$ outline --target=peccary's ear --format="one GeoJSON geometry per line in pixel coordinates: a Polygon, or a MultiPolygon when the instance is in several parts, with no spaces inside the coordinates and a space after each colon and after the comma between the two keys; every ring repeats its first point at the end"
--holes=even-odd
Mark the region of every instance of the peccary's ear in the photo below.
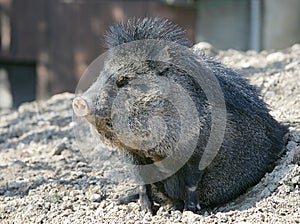
{"type": "Polygon", "coordinates": [[[167,46],[162,49],[156,50],[158,51],[153,52],[151,56],[152,60],[157,61],[163,62],[167,62],[171,60],[171,57],[169,51],[169,47],[167,46]]]}
{"type": "Polygon", "coordinates": [[[168,46],[163,47],[165,48],[154,50],[156,51],[151,52],[151,60],[147,60],[147,63],[150,68],[155,70],[156,74],[159,75],[164,75],[166,70],[168,70],[170,65],[169,62],[171,59],[170,50],[168,46]]]}

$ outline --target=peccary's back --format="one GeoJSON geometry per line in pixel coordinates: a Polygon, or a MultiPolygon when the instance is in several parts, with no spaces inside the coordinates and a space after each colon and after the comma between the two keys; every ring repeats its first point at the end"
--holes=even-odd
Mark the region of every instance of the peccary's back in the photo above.
{"type": "Polygon", "coordinates": [[[246,189],[255,184],[269,171],[273,168],[274,161],[281,155],[283,148],[283,143],[282,139],[287,130],[268,117],[263,117],[259,114],[246,114],[237,110],[234,114],[229,114],[227,124],[225,136],[223,144],[216,158],[205,171],[199,186],[199,195],[202,205],[211,206],[222,204],[231,200],[246,191],[246,189]]]}
{"type": "MultiPolygon", "coordinates": [[[[273,168],[274,163],[284,151],[284,142],[283,137],[288,130],[287,127],[283,126],[273,119],[268,110],[264,102],[260,99],[256,89],[247,83],[246,80],[232,70],[208,58],[203,58],[204,62],[214,73],[218,79],[221,87],[223,91],[226,104],[227,119],[226,124],[226,129],[222,145],[217,155],[211,164],[205,170],[198,187],[198,192],[201,206],[207,207],[211,207],[225,203],[237,197],[259,181],[265,174],[273,168]]],[[[167,194],[172,198],[176,198],[184,200],[184,184],[182,181],[185,175],[183,168],[173,176],[163,181],[167,194]]],[[[195,151],[194,156],[201,156],[209,134],[210,121],[208,119],[206,125],[199,140],[198,147],[195,151]]],[[[197,163],[193,169],[198,169],[197,163]]]]}

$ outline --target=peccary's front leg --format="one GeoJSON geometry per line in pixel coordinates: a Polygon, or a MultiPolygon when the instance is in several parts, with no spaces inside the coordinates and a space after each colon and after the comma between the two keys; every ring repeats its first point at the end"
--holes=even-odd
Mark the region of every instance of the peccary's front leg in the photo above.
{"type": "Polygon", "coordinates": [[[141,206],[141,209],[144,210],[148,211],[153,212],[153,201],[152,196],[151,185],[149,184],[145,184],[147,185],[142,185],[140,188],[140,193],[139,198],[141,206]]]}
{"type": "Polygon", "coordinates": [[[184,180],[185,184],[185,199],[184,210],[189,211],[196,212],[200,210],[201,208],[199,200],[198,189],[198,185],[201,180],[203,173],[204,172],[197,169],[190,169],[193,167],[189,167],[189,164],[187,164],[185,171],[185,176],[184,180]]]}
{"type": "Polygon", "coordinates": [[[139,198],[140,193],[133,193],[121,198],[119,198],[116,200],[117,204],[127,204],[131,202],[136,202],[140,199],[139,198]]]}

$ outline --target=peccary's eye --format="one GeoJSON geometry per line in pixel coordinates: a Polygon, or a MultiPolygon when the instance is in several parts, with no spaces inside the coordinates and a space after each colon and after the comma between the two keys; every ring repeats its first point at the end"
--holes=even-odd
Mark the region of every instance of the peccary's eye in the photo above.
{"type": "Polygon", "coordinates": [[[162,67],[162,68],[157,70],[156,73],[156,75],[162,76],[169,72],[170,72],[172,65],[171,63],[170,65],[169,65],[166,67],[162,67]]]}
{"type": "Polygon", "coordinates": [[[123,76],[119,77],[119,78],[116,82],[117,87],[120,88],[128,84],[129,80],[129,77],[123,76]]]}
{"type": "Polygon", "coordinates": [[[169,68],[166,68],[163,70],[156,71],[156,75],[161,76],[165,75],[169,70],[169,68]]]}

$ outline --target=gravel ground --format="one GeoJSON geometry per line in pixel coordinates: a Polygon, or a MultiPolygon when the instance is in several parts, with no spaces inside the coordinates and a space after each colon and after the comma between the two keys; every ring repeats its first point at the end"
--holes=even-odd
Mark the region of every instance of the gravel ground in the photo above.
{"type": "Polygon", "coordinates": [[[251,83],[260,88],[262,97],[266,100],[270,107],[272,115],[278,120],[290,126],[287,145],[288,151],[279,161],[273,172],[269,173],[255,186],[235,200],[221,207],[216,208],[212,211],[204,211],[201,215],[174,210],[169,204],[158,201],[161,206],[156,215],[141,211],[138,203],[130,203],[126,205],[117,205],[115,199],[135,190],[136,186],[120,160],[119,152],[99,144],[95,144],[88,132],[72,120],[71,101],[75,95],[67,93],[54,96],[47,101],[26,103],[22,105],[15,111],[0,112],[0,223],[157,223],[300,223],[300,45],[295,45],[290,48],[277,52],[266,51],[260,52],[219,51],[204,42],[195,46],[196,51],[203,50],[247,77],[251,83]],[[75,136],[88,136],[76,141],[75,136]]]}

